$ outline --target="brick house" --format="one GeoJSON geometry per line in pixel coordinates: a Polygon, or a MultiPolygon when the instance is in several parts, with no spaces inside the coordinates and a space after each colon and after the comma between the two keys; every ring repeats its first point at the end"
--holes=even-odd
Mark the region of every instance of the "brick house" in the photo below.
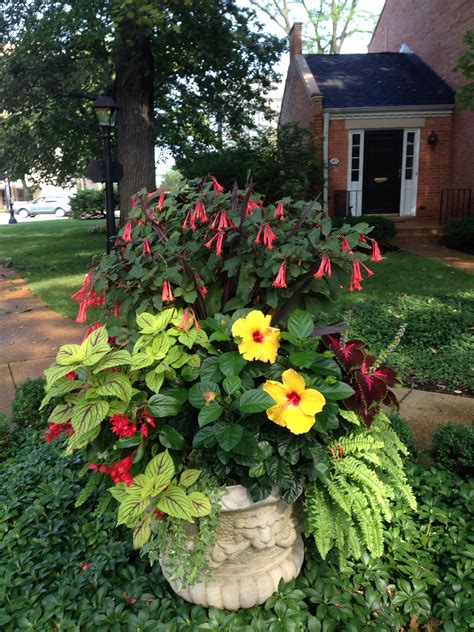
{"type": "Polygon", "coordinates": [[[401,52],[377,52],[366,54],[315,55],[302,53],[302,24],[295,24],[289,34],[290,60],[280,116],[280,124],[292,122],[311,129],[322,150],[325,173],[324,198],[331,212],[339,215],[372,213],[427,220],[438,219],[441,190],[450,185],[453,113],[455,109],[455,92],[427,63],[405,46],[401,52]]]}

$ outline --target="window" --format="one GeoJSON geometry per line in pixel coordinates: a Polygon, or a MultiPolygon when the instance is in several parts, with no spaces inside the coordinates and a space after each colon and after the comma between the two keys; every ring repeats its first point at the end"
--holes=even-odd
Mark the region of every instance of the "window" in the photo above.
{"type": "Polygon", "coordinates": [[[413,168],[415,145],[415,132],[408,132],[407,135],[406,153],[405,172],[405,180],[413,180],[413,168]]]}
{"type": "Polygon", "coordinates": [[[352,136],[351,164],[351,182],[358,182],[360,179],[360,162],[361,140],[361,133],[353,133],[352,136]]]}

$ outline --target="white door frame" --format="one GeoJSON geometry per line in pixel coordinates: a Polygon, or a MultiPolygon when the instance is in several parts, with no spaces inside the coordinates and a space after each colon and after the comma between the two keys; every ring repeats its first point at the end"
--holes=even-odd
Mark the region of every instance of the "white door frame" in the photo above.
{"type": "Polygon", "coordinates": [[[404,128],[403,149],[403,155],[402,159],[401,176],[400,209],[400,216],[416,216],[417,196],[418,175],[420,140],[420,128],[404,128]],[[407,166],[407,158],[409,163],[407,166]]]}
{"type": "Polygon", "coordinates": [[[349,205],[352,209],[352,215],[359,216],[362,214],[362,194],[363,180],[364,158],[364,145],[365,131],[362,129],[349,130],[348,164],[347,178],[349,197],[349,205]],[[359,147],[358,165],[359,165],[357,169],[353,169],[353,149],[354,145],[359,147]],[[352,171],[357,172],[358,177],[357,180],[352,181],[352,171]],[[359,145],[354,144],[354,136],[359,134],[359,145]]]}

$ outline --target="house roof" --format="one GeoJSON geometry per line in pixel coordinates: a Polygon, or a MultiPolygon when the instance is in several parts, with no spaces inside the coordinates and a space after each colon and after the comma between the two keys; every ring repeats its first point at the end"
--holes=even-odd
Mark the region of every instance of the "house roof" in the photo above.
{"type": "Polygon", "coordinates": [[[370,53],[366,54],[338,54],[324,55],[308,54],[304,56],[323,96],[323,104],[325,108],[345,108],[392,107],[454,105],[454,91],[427,65],[413,53],[370,53]]]}

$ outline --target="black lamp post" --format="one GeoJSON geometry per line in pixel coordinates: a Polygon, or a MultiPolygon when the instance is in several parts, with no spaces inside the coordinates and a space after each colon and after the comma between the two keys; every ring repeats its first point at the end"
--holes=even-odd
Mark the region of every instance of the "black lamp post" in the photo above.
{"type": "Polygon", "coordinates": [[[12,199],[10,179],[7,176],[5,179],[5,187],[6,203],[7,211],[11,214],[9,219],[8,224],[16,224],[17,222],[16,217],[15,219],[12,199]]]}
{"type": "Polygon", "coordinates": [[[106,219],[107,235],[107,254],[111,251],[116,233],[114,207],[111,149],[110,143],[111,129],[115,127],[118,110],[118,106],[112,97],[105,96],[98,97],[93,106],[100,126],[101,126],[104,145],[105,185],[106,219]]]}

